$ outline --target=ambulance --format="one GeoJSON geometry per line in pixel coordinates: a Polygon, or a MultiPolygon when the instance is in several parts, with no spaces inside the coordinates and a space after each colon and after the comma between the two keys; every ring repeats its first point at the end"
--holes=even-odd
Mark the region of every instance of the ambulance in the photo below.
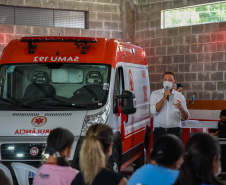
{"type": "Polygon", "coordinates": [[[140,47],[113,39],[86,37],[43,37],[25,37],[13,40],[8,44],[2,53],[0,63],[0,163],[10,167],[12,162],[19,161],[36,167],[40,167],[40,162],[45,150],[47,137],[51,130],[58,127],[66,128],[72,132],[75,139],[70,159],[72,167],[78,168],[79,154],[80,147],[89,126],[96,123],[106,124],[112,127],[114,132],[114,139],[112,159],[112,165],[114,170],[119,172],[131,163],[135,164],[137,168],[145,163],[146,156],[146,152],[149,146],[149,139],[151,130],[150,125],[150,98],[149,77],[144,50],[140,47]]]}

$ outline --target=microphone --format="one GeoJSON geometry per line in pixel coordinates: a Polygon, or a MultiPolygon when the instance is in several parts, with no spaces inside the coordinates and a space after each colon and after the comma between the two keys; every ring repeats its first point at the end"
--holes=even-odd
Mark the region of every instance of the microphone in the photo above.
{"type": "Polygon", "coordinates": [[[196,95],[192,95],[191,99],[192,97],[192,99],[187,105],[187,106],[191,104],[191,103],[194,104],[195,96],[196,95]]]}
{"type": "MultiPolygon", "coordinates": [[[[165,87],[167,91],[168,90],[171,88],[168,86],[165,87]]],[[[167,101],[169,101],[169,95],[167,95],[167,101]]]]}
{"type": "Polygon", "coordinates": [[[191,99],[192,104],[194,104],[195,96],[196,95],[192,95],[192,101],[191,99]]]}

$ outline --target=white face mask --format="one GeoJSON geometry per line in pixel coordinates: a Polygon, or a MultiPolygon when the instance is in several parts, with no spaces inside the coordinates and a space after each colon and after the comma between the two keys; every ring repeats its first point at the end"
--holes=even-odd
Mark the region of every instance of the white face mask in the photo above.
{"type": "Polygon", "coordinates": [[[164,81],[163,83],[163,87],[168,90],[172,89],[173,85],[173,83],[168,81],[164,81]]]}

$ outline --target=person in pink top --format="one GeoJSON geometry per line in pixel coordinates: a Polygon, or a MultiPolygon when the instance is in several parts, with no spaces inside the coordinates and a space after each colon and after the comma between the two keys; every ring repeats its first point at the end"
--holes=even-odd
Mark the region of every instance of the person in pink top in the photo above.
{"type": "Polygon", "coordinates": [[[68,163],[67,159],[70,157],[72,146],[74,140],[74,136],[73,135],[69,130],[61,128],[57,128],[53,130],[52,130],[49,135],[47,139],[47,144],[46,151],[49,155],[48,159],[47,160],[38,170],[35,176],[33,181],[33,185],[71,185],[71,183],[74,179],[76,176],[78,172],[77,170],[72,168],[68,163]]]}

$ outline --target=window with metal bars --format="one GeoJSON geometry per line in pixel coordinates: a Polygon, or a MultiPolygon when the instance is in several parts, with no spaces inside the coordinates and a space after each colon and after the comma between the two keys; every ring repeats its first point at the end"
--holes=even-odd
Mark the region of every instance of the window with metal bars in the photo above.
{"type": "Polygon", "coordinates": [[[87,12],[85,11],[70,10],[48,9],[42,8],[24,7],[12,6],[0,5],[0,24],[26,25],[31,26],[45,26],[56,27],[77,28],[83,29],[87,28],[86,22],[87,16],[87,12]]]}
{"type": "Polygon", "coordinates": [[[162,23],[161,27],[164,28],[177,27],[194,25],[198,24],[202,24],[218,22],[222,22],[226,21],[226,2],[215,2],[209,4],[199,5],[188,7],[187,7],[165,10],[162,11],[162,23]]]}

